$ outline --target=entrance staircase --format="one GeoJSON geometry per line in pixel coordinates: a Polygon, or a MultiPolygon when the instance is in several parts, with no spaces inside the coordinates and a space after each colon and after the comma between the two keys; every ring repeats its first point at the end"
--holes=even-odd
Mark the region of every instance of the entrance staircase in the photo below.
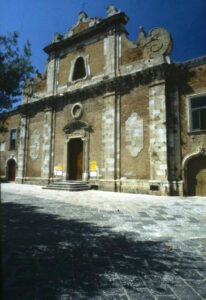
{"type": "Polygon", "coordinates": [[[91,189],[91,187],[87,182],[83,181],[71,181],[71,180],[69,181],[53,182],[49,183],[46,187],[43,187],[43,189],[58,190],[76,191],[80,191],[87,190],[91,189]]]}

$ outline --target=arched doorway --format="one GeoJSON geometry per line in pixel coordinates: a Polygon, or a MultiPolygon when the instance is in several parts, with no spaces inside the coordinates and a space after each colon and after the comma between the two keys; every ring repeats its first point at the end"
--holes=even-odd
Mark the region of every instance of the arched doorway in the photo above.
{"type": "Polygon", "coordinates": [[[7,161],[7,171],[8,181],[15,181],[16,173],[16,163],[15,159],[11,158],[7,161]]]}
{"type": "Polygon", "coordinates": [[[69,180],[82,180],[83,166],[83,142],[81,138],[72,138],[68,143],[68,159],[67,172],[68,176],[67,176],[69,180]]]}
{"type": "Polygon", "coordinates": [[[186,188],[186,192],[188,196],[206,196],[206,156],[198,156],[190,159],[187,164],[186,169],[186,181],[187,179],[186,188]]]}

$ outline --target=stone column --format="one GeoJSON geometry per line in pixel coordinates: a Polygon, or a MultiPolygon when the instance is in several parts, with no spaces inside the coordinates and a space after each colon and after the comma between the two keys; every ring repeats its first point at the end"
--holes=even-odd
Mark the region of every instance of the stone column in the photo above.
{"type": "MultiPolygon", "coordinates": [[[[166,100],[165,85],[165,81],[160,81],[152,84],[149,89],[149,101],[150,129],[150,179],[155,181],[163,182],[167,185],[167,181],[168,177],[167,176],[168,172],[167,157],[167,136],[166,113],[166,100]]],[[[166,189],[164,193],[167,193],[166,189]]],[[[162,187],[159,188],[162,189],[162,187]]]]}
{"type": "Polygon", "coordinates": [[[49,182],[51,173],[52,145],[52,127],[53,114],[52,109],[46,109],[44,113],[44,121],[43,134],[42,153],[42,159],[41,174],[41,178],[45,180],[47,182],[49,182]]]}
{"type": "Polygon", "coordinates": [[[28,124],[28,120],[26,115],[22,115],[21,117],[20,126],[19,140],[18,149],[18,168],[16,182],[19,183],[23,183],[24,178],[26,174],[26,164],[27,150],[26,152],[27,146],[28,124]]]}

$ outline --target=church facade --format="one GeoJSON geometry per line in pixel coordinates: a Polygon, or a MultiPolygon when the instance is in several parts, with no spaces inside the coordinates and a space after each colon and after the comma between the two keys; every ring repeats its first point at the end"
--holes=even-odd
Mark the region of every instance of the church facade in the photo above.
{"type": "Polygon", "coordinates": [[[7,122],[7,131],[0,133],[1,177],[10,181],[14,180],[18,183],[29,183],[46,185],[52,182],[59,182],[71,180],[88,182],[92,186],[102,190],[163,195],[195,195],[206,196],[206,57],[197,58],[181,63],[171,63],[170,55],[172,48],[172,40],[168,31],[162,28],[155,28],[146,33],[142,27],[139,31],[139,35],[136,42],[129,41],[125,27],[129,18],[113,6],[109,6],[106,19],[90,18],[84,12],[80,13],[76,24],[64,35],[56,34],[51,44],[44,48],[48,56],[46,71],[43,75],[39,74],[32,80],[28,81],[25,90],[24,102],[18,109],[0,116],[1,122],[7,122]]]}

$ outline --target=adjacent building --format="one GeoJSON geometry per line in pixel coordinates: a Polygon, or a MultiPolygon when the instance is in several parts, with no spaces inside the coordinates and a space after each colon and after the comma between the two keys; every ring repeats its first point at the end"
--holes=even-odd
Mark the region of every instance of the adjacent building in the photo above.
{"type": "Polygon", "coordinates": [[[206,57],[197,58],[181,63],[172,63],[169,55],[172,49],[172,38],[166,29],[155,28],[146,33],[142,27],[139,30],[139,35],[136,41],[130,41],[125,27],[129,18],[113,6],[108,6],[106,19],[88,17],[85,12],[80,12],[77,22],[65,35],[55,34],[53,42],[43,49],[49,55],[45,74],[37,74],[33,80],[28,81],[25,90],[24,103],[17,109],[1,116],[1,123],[6,122],[7,131],[0,133],[1,177],[21,183],[47,184],[51,182],[72,180],[77,181],[85,181],[96,188],[103,190],[164,195],[206,195],[206,57]]]}

